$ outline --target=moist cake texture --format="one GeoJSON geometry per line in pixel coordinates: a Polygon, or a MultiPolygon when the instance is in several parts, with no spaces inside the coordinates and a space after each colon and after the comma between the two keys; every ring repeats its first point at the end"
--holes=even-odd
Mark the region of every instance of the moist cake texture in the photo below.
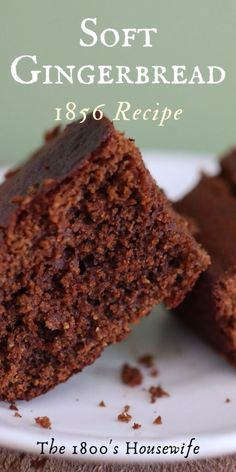
{"type": "Polygon", "coordinates": [[[0,298],[1,329],[0,346],[0,398],[4,400],[29,399],[45,392],[93,362],[107,345],[121,340],[129,333],[131,324],[149,313],[154,304],[164,300],[169,308],[180,303],[199,275],[207,266],[208,258],[189,233],[186,221],[175,214],[163,193],[157,186],[144,165],[140,153],[132,140],[115,130],[112,123],[106,118],[96,122],[90,114],[84,124],[72,123],[61,132],[57,129],[46,135],[46,144],[23,165],[9,174],[0,188],[0,298]]]}
{"type": "Polygon", "coordinates": [[[207,271],[202,274],[194,287],[177,310],[180,316],[219,351],[228,357],[229,361],[236,362],[236,149],[227,155],[220,163],[220,171],[218,175],[213,177],[204,175],[196,187],[180,201],[175,204],[176,210],[192,220],[195,237],[209,253],[212,262],[207,271]]]}

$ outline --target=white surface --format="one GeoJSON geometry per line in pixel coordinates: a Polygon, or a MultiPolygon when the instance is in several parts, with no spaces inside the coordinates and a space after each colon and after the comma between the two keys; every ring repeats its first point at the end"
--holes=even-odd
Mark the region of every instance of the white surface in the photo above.
{"type": "MultiPolygon", "coordinates": [[[[236,452],[236,371],[209,348],[178,324],[174,316],[160,307],[153,311],[152,315],[135,327],[131,335],[125,342],[107,349],[96,363],[47,394],[28,403],[17,402],[22,418],[16,418],[7,404],[0,403],[0,445],[39,453],[38,441],[47,441],[54,436],[56,444],[66,446],[65,455],[70,455],[73,445],[79,445],[83,440],[93,446],[105,445],[109,447],[108,455],[74,455],[73,459],[124,462],[158,461],[184,459],[181,455],[125,455],[126,441],[137,441],[139,447],[143,445],[181,445],[188,442],[192,437],[196,438],[194,444],[200,446],[200,455],[190,457],[198,458],[236,452]],[[141,387],[129,388],[120,382],[120,370],[123,363],[136,364],[137,357],[147,353],[154,354],[160,374],[158,378],[150,377],[147,369],[143,368],[144,382],[141,387]],[[143,389],[160,383],[170,394],[170,398],[161,398],[154,404],[150,403],[148,392],[143,389]],[[133,421],[127,424],[118,422],[117,417],[125,404],[130,404],[133,421]],[[40,429],[34,422],[34,417],[48,415],[52,422],[52,431],[40,429]],[[163,424],[159,426],[152,425],[157,414],[162,416],[163,424]],[[136,431],[132,429],[133,422],[142,423],[142,428],[136,431]],[[119,446],[119,453],[113,456],[112,451],[115,445],[119,446]],[[97,407],[101,400],[105,400],[106,408],[97,407]],[[224,403],[227,397],[231,399],[231,403],[224,403]]],[[[156,179],[172,198],[177,198],[194,184],[198,177],[200,169],[205,169],[213,173],[217,166],[210,157],[160,153],[146,154],[145,160],[156,179]]]]}

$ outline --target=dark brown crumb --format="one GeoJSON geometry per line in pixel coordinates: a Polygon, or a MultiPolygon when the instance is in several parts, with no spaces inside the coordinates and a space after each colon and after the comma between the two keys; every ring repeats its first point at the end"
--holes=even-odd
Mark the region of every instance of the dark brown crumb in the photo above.
{"type": "Polygon", "coordinates": [[[15,417],[22,418],[22,416],[17,410],[14,414],[15,417]]]}
{"type": "Polygon", "coordinates": [[[100,402],[98,406],[101,407],[106,407],[106,405],[104,401],[103,400],[101,401],[100,402]]]}
{"type": "Polygon", "coordinates": [[[157,377],[159,373],[157,368],[153,367],[150,372],[150,376],[155,377],[157,377]]]}
{"type": "Polygon", "coordinates": [[[168,392],[166,392],[160,385],[158,386],[152,386],[149,388],[150,398],[151,403],[155,403],[155,402],[158,398],[165,397],[165,396],[168,397],[170,396],[168,392]]]}
{"type": "Polygon", "coordinates": [[[132,416],[127,412],[130,410],[130,406],[129,405],[125,405],[122,412],[117,416],[118,421],[125,422],[129,423],[128,422],[132,419],[132,416]]]}
{"type": "Polygon", "coordinates": [[[149,354],[145,354],[147,355],[144,355],[140,357],[139,356],[138,362],[144,366],[148,368],[150,368],[154,366],[154,363],[153,356],[149,354]]]}
{"type": "Polygon", "coordinates": [[[225,401],[225,403],[230,403],[231,402],[230,398],[226,398],[225,401]]]}
{"type": "Polygon", "coordinates": [[[35,419],[35,423],[39,425],[41,427],[47,429],[51,429],[51,422],[49,417],[47,416],[44,416],[40,417],[33,418],[35,419]]]}
{"type": "Polygon", "coordinates": [[[162,423],[162,418],[160,415],[158,416],[154,419],[153,424],[157,425],[161,425],[162,423]]]}
{"type": "Polygon", "coordinates": [[[124,412],[128,412],[130,409],[130,405],[125,405],[124,408],[124,412]]]}
{"type": "Polygon", "coordinates": [[[127,364],[124,364],[122,368],[121,374],[122,382],[127,385],[131,387],[134,387],[140,385],[142,382],[142,375],[139,369],[135,367],[132,367],[127,364]]]}
{"type": "Polygon", "coordinates": [[[141,424],[135,423],[134,423],[132,427],[132,429],[136,430],[141,428],[141,424]]]}
{"type": "Polygon", "coordinates": [[[123,422],[124,422],[128,423],[132,418],[132,416],[130,414],[123,412],[121,413],[117,416],[118,421],[123,422]]]}
{"type": "Polygon", "coordinates": [[[10,404],[9,407],[10,410],[18,411],[18,408],[14,402],[10,404]]]}

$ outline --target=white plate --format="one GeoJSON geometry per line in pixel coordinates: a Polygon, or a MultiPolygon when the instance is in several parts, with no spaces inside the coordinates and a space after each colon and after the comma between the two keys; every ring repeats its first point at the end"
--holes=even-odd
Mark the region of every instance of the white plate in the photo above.
{"type": "MultiPolygon", "coordinates": [[[[37,441],[50,441],[53,437],[57,446],[66,446],[64,456],[70,456],[75,459],[84,460],[119,462],[179,460],[184,459],[182,454],[126,454],[127,441],[132,446],[135,441],[138,448],[149,445],[180,445],[189,443],[191,438],[196,438],[193,445],[201,447],[198,455],[190,454],[189,458],[198,458],[236,452],[236,372],[224,360],[194,336],[179,325],[173,314],[167,313],[162,307],[153,310],[153,314],[135,327],[130,337],[119,345],[108,348],[97,362],[52,391],[28,403],[17,402],[22,418],[15,418],[8,404],[0,403],[0,445],[32,452],[41,452],[37,441]],[[150,376],[147,369],[143,368],[144,382],[141,387],[129,388],[120,382],[120,368],[126,362],[136,366],[137,357],[147,353],[154,354],[160,375],[157,379],[150,376]],[[86,442],[88,446],[107,446],[108,451],[106,455],[86,453],[71,456],[73,446],[79,446],[81,442],[86,442]],[[170,398],[160,398],[155,404],[151,404],[147,390],[151,385],[161,384],[170,394],[170,398]],[[133,423],[119,423],[116,418],[125,404],[130,404],[133,423]],[[44,430],[34,423],[34,417],[49,415],[52,422],[52,430],[44,430]],[[163,425],[153,425],[153,419],[161,414],[163,425]],[[132,426],[134,421],[143,425],[139,430],[133,431],[132,426]],[[102,408],[97,405],[103,399],[107,408],[102,408]],[[114,446],[118,446],[118,454],[114,455],[114,446]],[[231,403],[224,403],[227,397],[231,399],[231,403]]],[[[211,156],[198,156],[156,152],[146,153],[145,160],[152,173],[171,198],[177,198],[196,182],[201,168],[213,173],[217,167],[211,156]]]]}

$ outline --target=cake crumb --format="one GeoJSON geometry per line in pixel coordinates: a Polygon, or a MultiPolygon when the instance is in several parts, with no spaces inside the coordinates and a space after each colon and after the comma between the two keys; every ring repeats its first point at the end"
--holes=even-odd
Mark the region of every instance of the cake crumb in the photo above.
{"type": "Polygon", "coordinates": [[[128,412],[130,409],[130,405],[125,405],[124,408],[124,412],[128,412]]]}
{"type": "Polygon", "coordinates": [[[151,368],[155,365],[154,364],[153,356],[149,354],[145,354],[147,355],[141,355],[143,356],[139,357],[138,362],[147,368],[151,368]]]}
{"type": "Polygon", "coordinates": [[[160,415],[158,416],[154,419],[153,424],[157,425],[161,425],[162,423],[162,418],[160,415]]]}
{"type": "Polygon", "coordinates": [[[121,374],[122,382],[127,385],[131,387],[133,387],[137,386],[141,384],[143,379],[142,376],[142,375],[139,369],[135,367],[132,367],[128,364],[124,364],[122,368],[121,374]]]}
{"type": "Polygon", "coordinates": [[[225,401],[225,403],[230,403],[231,402],[230,398],[226,398],[225,401]]]}
{"type": "Polygon", "coordinates": [[[124,422],[128,423],[132,418],[132,416],[127,412],[130,410],[130,406],[129,405],[125,405],[122,412],[117,416],[118,421],[123,422],[124,422]]]}
{"type": "Polygon", "coordinates": [[[14,414],[15,417],[22,418],[22,416],[17,410],[14,414]]]}
{"type": "Polygon", "coordinates": [[[119,414],[118,414],[117,418],[119,420],[117,421],[124,422],[128,423],[132,418],[132,416],[130,414],[123,412],[119,414]]]}
{"type": "Polygon", "coordinates": [[[134,423],[132,427],[132,429],[136,430],[141,428],[141,424],[135,423],[134,423]]]}
{"type": "Polygon", "coordinates": [[[51,429],[51,422],[49,417],[47,416],[44,416],[40,417],[33,418],[35,419],[35,423],[39,425],[41,427],[47,429],[51,429]]]}
{"type": "Polygon", "coordinates": [[[157,377],[159,373],[157,368],[153,367],[150,372],[150,376],[153,377],[157,377]]]}
{"type": "Polygon", "coordinates": [[[102,401],[104,400],[100,401],[98,406],[101,407],[106,407],[106,405],[104,401],[102,401]]]}
{"type": "Polygon", "coordinates": [[[9,409],[14,411],[18,411],[18,408],[14,402],[13,402],[9,405],[9,409]]]}
{"type": "Polygon", "coordinates": [[[150,399],[151,403],[155,403],[155,401],[159,398],[164,397],[168,397],[170,396],[168,392],[166,392],[160,385],[158,386],[151,386],[149,389],[150,399]]]}

